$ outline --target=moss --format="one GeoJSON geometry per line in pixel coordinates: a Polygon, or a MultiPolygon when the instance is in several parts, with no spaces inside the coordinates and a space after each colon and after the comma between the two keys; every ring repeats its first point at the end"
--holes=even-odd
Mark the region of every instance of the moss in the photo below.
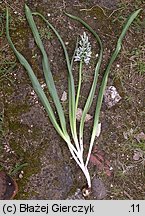
{"type": "Polygon", "coordinates": [[[16,104],[13,103],[11,104],[9,104],[8,107],[8,111],[7,112],[12,115],[18,117],[19,115],[19,114],[27,112],[29,110],[29,106],[26,104],[22,104],[14,103],[16,104]]]}
{"type": "Polygon", "coordinates": [[[88,13],[93,16],[96,16],[97,20],[101,20],[99,21],[103,20],[101,21],[106,21],[106,17],[107,17],[106,13],[104,9],[98,6],[94,7],[93,6],[92,10],[89,10],[88,13]]]}
{"type": "Polygon", "coordinates": [[[23,147],[24,143],[24,140],[20,139],[20,141],[17,141],[17,136],[20,137],[24,134],[29,139],[31,135],[32,140],[37,140],[38,137],[40,133],[40,129],[36,128],[33,128],[33,132],[32,134],[28,134],[28,126],[26,125],[22,125],[18,119],[19,115],[28,111],[29,107],[25,104],[18,105],[20,104],[14,103],[6,103],[4,104],[5,110],[5,116],[4,123],[5,121],[4,128],[5,134],[9,133],[10,130],[13,135],[13,137],[10,136],[9,142],[11,150],[12,149],[15,153],[14,157],[12,154],[11,159],[11,165],[10,170],[14,165],[15,163],[20,162],[21,164],[25,163],[29,164],[27,166],[23,168],[24,173],[24,177],[21,179],[17,178],[17,175],[15,175],[18,184],[19,190],[18,195],[17,193],[16,199],[27,199],[29,194],[26,192],[24,190],[30,177],[34,174],[38,173],[41,167],[41,164],[40,159],[43,154],[44,149],[42,145],[41,144],[41,148],[37,146],[35,150],[33,147],[32,152],[30,148],[29,147],[26,151],[23,147]]]}
{"type": "Polygon", "coordinates": [[[108,17],[110,16],[109,15],[107,9],[104,9],[100,7],[96,6],[97,7],[92,8],[92,10],[86,12],[92,17],[95,17],[96,23],[96,25],[101,29],[101,33],[102,31],[104,36],[106,32],[106,34],[109,34],[110,30],[115,29],[117,30],[119,28],[115,28],[117,24],[118,23],[112,23],[112,19],[108,17]]]}
{"type": "Polygon", "coordinates": [[[15,199],[26,199],[31,195],[24,191],[24,187],[25,188],[30,177],[34,174],[38,173],[40,171],[41,165],[40,159],[42,154],[44,150],[41,148],[36,149],[34,152],[29,150],[28,150],[25,152],[22,147],[13,140],[11,140],[11,146],[12,148],[15,152],[17,156],[17,157],[21,158],[21,163],[25,163],[29,164],[27,166],[23,168],[24,173],[24,177],[21,179],[18,178],[17,181],[19,190],[17,195],[15,199]]]}

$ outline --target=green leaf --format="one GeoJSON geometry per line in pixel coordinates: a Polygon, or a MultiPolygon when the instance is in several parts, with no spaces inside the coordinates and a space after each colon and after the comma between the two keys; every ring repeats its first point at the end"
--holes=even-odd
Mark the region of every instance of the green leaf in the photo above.
{"type": "Polygon", "coordinates": [[[70,150],[73,154],[77,155],[77,152],[74,146],[71,144],[69,135],[68,134],[63,132],[56,120],[54,113],[48,100],[45,93],[44,92],[40,84],[31,67],[27,60],[24,57],[20,52],[18,52],[13,43],[10,37],[9,30],[9,13],[7,8],[6,15],[6,34],[8,42],[11,48],[14,52],[19,61],[23,66],[26,70],[32,83],[34,89],[44,107],[54,127],[58,133],[65,141],[67,143],[70,150]]]}
{"type": "Polygon", "coordinates": [[[64,51],[66,62],[68,70],[68,81],[69,97],[69,117],[71,130],[73,138],[74,140],[75,138],[76,132],[76,128],[74,123],[75,115],[75,89],[73,76],[72,71],[72,66],[71,66],[67,50],[65,45],[61,37],[57,31],[53,26],[53,25],[48,22],[44,17],[44,16],[39,13],[35,12],[34,14],[33,12],[33,15],[37,15],[41,17],[46,23],[53,31],[57,37],[61,44],[64,51]]]}
{"type": "Polygon", "coordinates": [[[83,136],[84,124],[86,115],[88,112],[92,104],[96,88],[98,77],[100,67],[102,60],[103,50],[103,46],[100,38],[96,32],[86,23],[81,19],[80,18],[67,13],[65,13],[67,16],[73,19],[78,21],[88,29],[93,35],[98,43],[100,47],[99,59],[98,60],[96,64],[95,70],[94,77],[91,89],[88,96],[87,100],[84,107],[81,120],[80,125],[80,131],[79,133],[80,137],[80,141],[82,150],[83,152],[83,136]]]}
{"type": "Polygon", "coordinates": [[[49,91],[50,94],[53,100],[56,107],[59,118],[63,132],[66,133],[66,123],[64,114],[61,103],[60,102],[56,89],[52,75],[50,68],[50,66],[48,62],[48,58],[42,42],[37,28],[35,23],[31,12],[28,6],[26,4],[25,7],[25,11],[27,20],[32,31],[33,35],[35,39],[35,41],[40,50],[42,54],[42,62],[43,70],[45,78],[49,91]]]}
{"type": "Polygon", "coordinates": [[[64,136],[60,127],[57,122],[52,109],[48,100],[40,84],[31,67],[27,60],[26,60],[22,54],[18,52],[13,43],[10,37],[9,30],[9,15],[8,10],[7,8],[6,15],[6,33],[7,39],[10,45],[10,46],[14,52],[20,62],[24,67],[28,73],[30,79],[32,83],[33,87],[35,91],[42,103],[47,112],[50,119],[54,127],[60,135],[62,137],[64,136]]]}
{"type": "Polygon", "coordinates": [[[107,83],[108,79],[108,77],[111,67],[113,63],[117,57],[121,49],[122,41],[125,36],[126,33],[132,23],[137,16],[140,12],[143,9],[139,9],[131,14],[127,20],[125,24],[121,34],[117,42],[116,48],[111,58],[105,71],[101,85],[98,96],[96,108],[95,113],[94,123],[92,133],[90,144],[88,156],[86,162],[86,167],[88,164],[89,160],[95,138],[97,129],[99,123],[99,119],[101,107],[102,105],[103,97],[107,83]]]}

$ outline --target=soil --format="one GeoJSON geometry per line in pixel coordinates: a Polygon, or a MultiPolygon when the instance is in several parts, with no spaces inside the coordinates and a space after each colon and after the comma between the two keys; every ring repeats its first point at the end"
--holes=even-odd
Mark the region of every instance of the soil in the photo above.
{"type": "MultiPolygon", "coordinates": [[[[67,146],[54,129],[42,105],[34,91],[26,72],[17,60],[14,54],[8,44],[5,33],[5,8],[8,7],[11,15],[11,37],[17,48],[27,59],[32,66],[40,82],[46,91],[41,62],[41,55],[35,44],[34,40],[26,20],[24,12],[24,6],[25,2],[34,11],[40,12],[53,24],[60,34],[67,47],[70,57],[72,56],[75,48],[76,38],[85,31],[81,24],[69,19],[64,13],[64,11],[80,17],[85,21],[98,33],[102,40],[104,47],[103,63],[99,77],[100,84],[104,70],[113,51],[125,20],[131,12],[139,8],[143,7],[142,11],[127,33],[123,43],[122,49],[118,57],[112,66],[107,86],[115,86],[122,99],[114,106],[110,108],[103,102],[100,119],[102,125],[101,134],[95,142],[89,165],[89,169],[92,179],[93,191],[87,199],[145,199],[145,140],[143,135],[140,139],[135,139],[140,133],[145,134],[144,119],[145,115],[144,104],[145,91],[144,88],[145,76],[144,51],[145,46],[143,42],[145,38],[144,19],[144,1],[120,0],[92,0],[88,1],[76,0],[52,0],[54,1],[44,0],[40,1],[36,0],[18,1],[5,0],[0,3],[0,26],[3,31],[0,37],[0,132],[0,165],[1,169],[14,176],[17,181],[19,190],[15,199],[84,199],[81,190],[86,183],[84,176],[80,169],[72,158],[67,146]],[[139,157],[135,157],[137,152],[140,152],[139,157]],[[5,68],[6,74],[1,72],[5,68]]],[[[54,34],[46,26],[40,19],[36,18],[35,20],[39,28],[41,36],[49,58],[54,79],[60,99],[64,91],[68,92],[67,70],[62,48],[54,34]]],[[[93,78],[95,57],[89,67],[84,66],[83,79],[79,107],[82,108],[88,96],[93,78]]],[[[86,123],[84,140],[86,149],[90,139],[93,120],[91,120],[86,123]]],[[[91,35],[88,33],[92,44],[94,57],[99,52],[99,48],[91,35]]],[[[99,87],[98,83],[93,104],[90,109],[89,114],[93,117],[99,87]]],[[[66,117],[68,120],[68,101],[62,102],[66,117]]],[[[74,77],[77,86],[78,75],[77,66],[74,66],[74,77]]],[[[55,107],[48,92],[48,98],[51,103],[52,107],[55,107]]]]}

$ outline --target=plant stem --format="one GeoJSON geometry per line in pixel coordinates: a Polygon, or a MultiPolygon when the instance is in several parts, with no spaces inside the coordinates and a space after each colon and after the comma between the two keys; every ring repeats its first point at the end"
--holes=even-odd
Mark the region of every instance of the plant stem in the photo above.
{"type": "Polygon", "coordinates": [[[87,182],[88,189],[89,188],[91,188],[91,178],[87,167],[85,165],[82,170],[86,178],[87,182]]]}
{"type": "Polygon", "coordinates": [[[81,59],[79,67],[79,77],[78,86],[76,100],[76,104],[75,105],[76,111],[77,113],[78,103],[80,95],[81,84],[82,78],[82,70],[83,62],[81,59]]]}
{"type": "MultiPolygon", "coordinates": [[[[77,137],[77,133],[76,122],[76,117],[78,106],[79,99],[80,95],[81,84],[82,80],[82,72],[83,62],[81,59],[79,66],[79,73],[78,86],[76,98],[75,107],[75,112],[74,127],[75,131],[74,132],[76,137],[77,137]]],[[[78,151],[80,151],[81,147],[80,145],[78,151]]],[[[78,141],[78,138],[77,139],[78,141]]]]}

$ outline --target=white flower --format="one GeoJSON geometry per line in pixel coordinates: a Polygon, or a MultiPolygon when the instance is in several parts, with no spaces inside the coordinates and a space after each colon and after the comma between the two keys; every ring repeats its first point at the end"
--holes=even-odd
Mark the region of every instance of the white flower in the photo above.
{"type": "Polygon", "coordinates": [[[81,35],[81,40],[79,42],[79,46],[76,50],[76,53],[74,61],[79,61],[83,60],[86,64],[88,64],[90,60],[92,52],[91,51],[91,46],[89,40],[88,42],[88,37],[84,31],[83,35],[81,35]]]}

